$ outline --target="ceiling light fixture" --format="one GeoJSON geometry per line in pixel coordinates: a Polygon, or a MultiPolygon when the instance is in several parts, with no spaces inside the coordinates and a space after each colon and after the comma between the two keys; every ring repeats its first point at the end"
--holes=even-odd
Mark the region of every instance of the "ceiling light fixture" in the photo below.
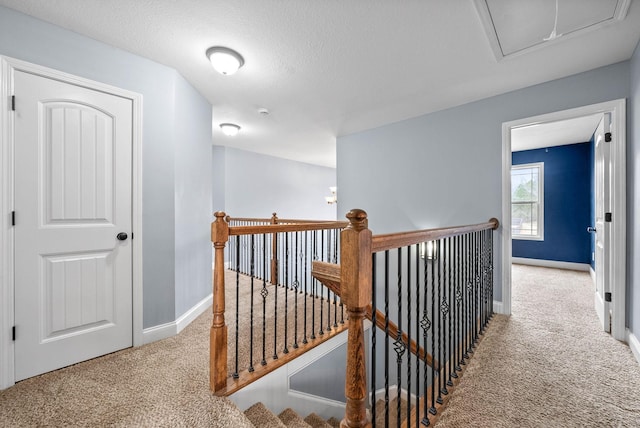
{"type": "Polygon", "coordinates": [[[222,123],[219,125],[223,133],[228,136],[236,136],[241,128],[238,125],[230,123],[222,123]]]}
{"type": "Polygon", "coordinates": [[[218,46],[209,48],[206,52],[206,55],[209,59],[214,69],[224,75],[229,75],[233,74],[244,65],[244,59],[239,53],[229,48],[218,46]]]}

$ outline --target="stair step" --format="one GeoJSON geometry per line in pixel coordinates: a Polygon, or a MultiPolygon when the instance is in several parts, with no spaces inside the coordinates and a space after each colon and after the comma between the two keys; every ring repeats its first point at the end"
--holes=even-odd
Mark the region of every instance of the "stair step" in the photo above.
{"type": "Polygon", "coordinates": [[[315,413],[310,413],[304,420],[305,422],[313,428],[333,428],[333,426],[326,421],[321,417],[315,413]]]}
{"type": "Polygon", "coordinates": [[[287,408],[278,415],[278,418],[283,422],[286,427],[291,428],[308,428],[311,426],[305,422],[295,411],[290,408],[287,408]]]}
{"type": "Polygon", "coordinates": [[[327,420],[327,423],[333,427],[334,428],[340,428],[340,423],[341,421],[334,417],[332,417],[327,420]]]}
{"type": "MultiPolygon", "coordinates": [[[[376,416],[375,427],[385,427],[385,417],[384,410],[385,404],[384,400],[380,399],[376,403],[376,416]]],[[[395,426],[397,418],[397,408],[398,398],[396,397],[389,402],[389,425],[395,426]]],[[[401,398],[401,408],[400,413],[401,417],[401,421],[405,421],[407,417],[407,401],[401,398]]]]}
{"type": "Polygon", "coordinates": [[[285,424],[262,403],[258,402],[246,410],[244,412],[248,419],[252,422],[254,426],[262,428],[288,428],[285,424]]]}

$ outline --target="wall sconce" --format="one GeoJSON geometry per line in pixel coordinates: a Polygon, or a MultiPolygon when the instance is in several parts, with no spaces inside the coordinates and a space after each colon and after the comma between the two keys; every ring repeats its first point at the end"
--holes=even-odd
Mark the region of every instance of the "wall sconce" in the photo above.
{"type": "Polygon", "coordinates": [[[420,257],[427,260],[437,260],[438,256],[438,247],[435,241],[428,241],[421,244],[420,257]]]}
{"type": "Polygon", "coordinates": [[[325,199],[328,204],[332,204],[337,203],[337,187],[333,186],[331,187],[329,187],[329,188],[331,192],[331,196],[326,196],[325,199]]]}

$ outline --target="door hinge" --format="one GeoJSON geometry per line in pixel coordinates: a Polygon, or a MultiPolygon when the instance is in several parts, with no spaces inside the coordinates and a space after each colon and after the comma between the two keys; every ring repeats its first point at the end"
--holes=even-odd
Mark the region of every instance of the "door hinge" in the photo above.
{"type": "Polygon", "coordinates": [[[12,211],[11,216],[11,220],[12,226],[15,226],[16,222],[15,224],[15,211],[12,211]]]}
{"type": "Polygon", "coordinates": [[[611,132],[607,132],[606,134],[605,132],[605,142],[611,142],[612,140],[612,136],[611,132]]]}
{"type": "Polygon", "coordinates": [[[131,240],[135,239],[134,238],[134,234],[132,231],[131,236],[131,240]]]}
{"type": "Polygon", "coordinates": [[[15,95],[12,95],[11,98],[11,110],[14,111],[15,111],[15,95]]]}
{"type": "Polygon", "coordinates": [[[605,302],[612,302],[612,293],[610,292],[605,292],[604,294],[604,298],[605,302]]]}
{"type": "Polygon", "coordinates": [[[611,212],[607,212],[606,214],[605,212],[605,222],[612,222],[612,214],[611,212]]]}
{"type": "Polygon", "coordinates": [[[12,340],[15,341],[16,339],[16,328],[14,325],[12,328],[12,340]]]}

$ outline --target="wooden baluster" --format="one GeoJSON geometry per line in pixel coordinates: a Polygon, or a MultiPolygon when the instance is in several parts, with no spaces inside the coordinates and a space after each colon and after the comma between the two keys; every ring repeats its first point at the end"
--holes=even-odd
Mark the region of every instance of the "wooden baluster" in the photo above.
{"type": "MultiPolygon", "coordinates": [[[[272,253],[271,262],[271,285],[277,285],[278,281],[278,270],[277,247],[277,233],[272,233],[272,242],[271,255],[272,253]]],[[[278,218],[275,212],[272,215],[270,224],[278,224],[278,218]]]]}
{"type": "Polygon", "coordinates": [[[213,215],[217,218],[211,225],[211,238],[215,251],[214,266],[213,289],[213,319],[210,334],[210,387],[212,391],[217,391],[226,387],[227,383],[227,327],[224,316],[225,310],[225,282],[224,249],[229,237],[229,227],[226,221],[224,212],[217,212],[213,215]]]}
{"type": "Polygon", "coordinates": [[[345,385],[346,406],[345,417],[341,422],[341,428],[371,427],[366,412],[366,399],[367,395],[364,329],[364,322],[366,308],[371,304],[372,288],[372,261],[371,252],[372,234],[368,228],[367,213],[361,210],[355,209],[346,214],[350,223],[341,233],[341,283],[342,301],[346,307],[349,319],[349,326],[347,346],[347,361],[345,385]]]}

